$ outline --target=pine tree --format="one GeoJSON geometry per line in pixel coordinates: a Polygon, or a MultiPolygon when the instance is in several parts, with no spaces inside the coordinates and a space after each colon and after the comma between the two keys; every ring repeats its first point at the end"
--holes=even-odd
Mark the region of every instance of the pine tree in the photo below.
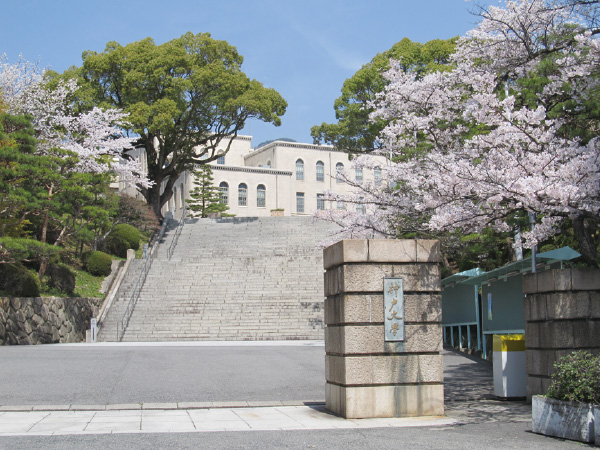
{"type": "Polygon", "coordinates": [[[221,203],[220,198],[220,193],[219,188],[213,185],[213,181],[212,170],[209,165],[197,165],[192,173],[195,179],[194,184],[196,186],[190,193],[191,199],[185,199],[191,212],[191,216],[204,218],[208,217],[209,213],[222,213],[223,216],[231,216],[223,213],[230,208],[225,204],[221,203]]]}

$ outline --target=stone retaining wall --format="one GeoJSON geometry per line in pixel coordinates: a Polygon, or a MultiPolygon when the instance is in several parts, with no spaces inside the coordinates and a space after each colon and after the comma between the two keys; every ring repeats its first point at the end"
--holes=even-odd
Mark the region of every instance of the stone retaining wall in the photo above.
{"type": "Polygon", "coordinates": [[[90,328],[90,319],[96,315],[104,299],[92,298],[60,298],[56,297],[42,298],[34,298],[0,297],[0,345],[6,345],[83,342],[86,338],[86,330],[90,328]]]}
{"type": "Polygon", "coordinates": [[[600,353],[600,271],[593,269],[566,269],[562,270],[551,270],[523,276],[523,293],[526,294],[524,306],[525,318],[526,361],[527,383],[527,397],[530,402],[533,395],[545,394],[551,381],[550,377],[554,370],[553,365],[559,358],[577,350],[587,350],[595,354],[600,353]]]}

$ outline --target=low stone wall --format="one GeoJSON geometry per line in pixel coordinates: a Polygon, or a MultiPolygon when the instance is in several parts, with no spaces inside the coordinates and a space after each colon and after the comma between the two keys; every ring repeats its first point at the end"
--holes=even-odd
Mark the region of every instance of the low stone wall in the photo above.
{"type": "Polygon", "coordinates": [[[523,292],[526,296],[524,306],[525,322],[527,389],[527,397],[530,402],[533,395],[545,394],[551,381],[550,377],[554,370],[553,365],[559,358],[577,350],[587,350],[595,354],[600,353],[600,271],[593,269],[566,269],[562,270],[551,270],[523,276],[523,292]]]}
{"type": "Polygon", "coordinates": [[[0,345],[27,345],[34,344],[83,342],[86,338],[86,330],[90,328],[90,319],[96,315],[103,300],[96,298],[60,298],[56,297],[42,298],[32,298],[0,297],[0,345]]]}

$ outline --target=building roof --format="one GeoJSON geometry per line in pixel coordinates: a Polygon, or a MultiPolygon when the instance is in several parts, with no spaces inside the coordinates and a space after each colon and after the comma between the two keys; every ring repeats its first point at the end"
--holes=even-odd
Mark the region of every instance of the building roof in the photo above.
{"type": "MultiPolygon", "coordinates": [[[[478,285],[487,282],[523,273],[527,273],[531,271],[532,265],[532,258],[528,257],[518,261],[513,262],[501,267],[463,280],[457,281],[459,283],[474,285],[478,285]]],[[[563,261],[569,261],[582,255],[569,247],[562,247],[562,248],[546,252],[540,253],[536,255],[536,266],[541,268],[547,264],[563,261]]]]}
{"type": "Polygon", "coordinates": [[[442,286],[444,286],[457,283],[472,277],[480,275],[486,272],[479,268],[475,268],[455,274],[445,278],[441,281],[442,286]]]}

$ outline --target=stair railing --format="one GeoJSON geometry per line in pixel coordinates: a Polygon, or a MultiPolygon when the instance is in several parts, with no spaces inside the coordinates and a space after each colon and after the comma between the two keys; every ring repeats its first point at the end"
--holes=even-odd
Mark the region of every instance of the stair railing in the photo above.
{"type": "Polygon", "coordinates": [[[133,291],[121,320],[117,324],[117,342],[121,341],[123,337],[135,305],[140,295],[140,293],[155,256],[157,248],[173,215],[169,212],[165,216],[161,229],[148,252],[143,266],[139,275],[133,291]]]}
{"type": "Polygon", "coordinates": [[[181,233],[183,227],[185,223],[186,210],[186,206],[184,204],[181,217],[173,238],[169,247],[167,251],[167,256],[170,261],[171,258],[173,253],[179,237],[181,233]]]}

